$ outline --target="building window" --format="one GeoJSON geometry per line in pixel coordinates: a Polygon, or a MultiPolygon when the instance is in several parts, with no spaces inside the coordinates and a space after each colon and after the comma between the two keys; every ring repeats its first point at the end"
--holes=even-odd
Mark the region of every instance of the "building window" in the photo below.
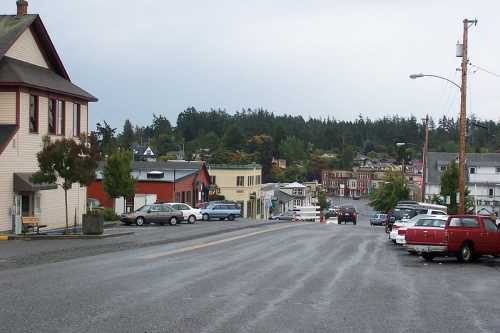
{"type": "Polygon", "coordinates": [[[248,178],[247,185],[249,186],[253,186],[254,177],[252,176],[248,176],[248,178]]]}
{"type": "Polygon", "coordinates": [[[471,174],[475,174],[476,172],[476,168],[475,167],[471,167],[469,170],[470,175],[471,174]]]}
{"type": "Polygon", "coordinates": [[[237,176],[237,186],[240,187],[244,186],[244,176],[237,176]]]}
{"type": "Polygon", "coordinates": [[[210,184],[215,185],[216,183],[216,176],[209,176],[210,182],[210,184]]]}
{"type": "Polygon", "coordinates": [[[493,188],[489,188],[488,193],[489,197],[493,197],[494,195],[494,189],[493,188]]]}
{"type": "Polygon", "coordinates": [[[262,176],[258,175],[256,177],[256,185],[260,185],[261,183],[261,177],[262,176]]]}
{"type": "Polygon", "coordinates": [[[292,194],[295,196],[303,196],[303,189],[299,188],[295,188],[292,190],[292,194]]]}
{"type": "Polygon", "coordinates": [[[81,124],[80,115],[81,117],[81,108],[80,104],[74,104],[73,107],[73,136],[77,137],[80,136],[81,130],[80,126],[81,124]]]}
{"type": "Polygon", "coordinates": [[[500,167],[496,167],[496,173],[500,173],[500,167]]]}
{"type": "Polygon", "coordinates": [[[56,100],[52,99],[48,99],[48,133],[54,135],[56,134],[57,119],[56,104],[56,100]]]}
{"type": "Polygon", "coordinates": [[[175,202],[181,202],[181,194],[180,192],[176,192],[175,195],[175,202]]]}
{"type": "Polygon", "coordinates": [[[60,135],[65,135],[65,125],[66,117],[65,106],[65,102],[63,101],[58,101],[57,104],[57,113],[58,113],[57,117],[58,121],[58,125],[57,134],[60,135]]]}
{"type": "Polygon", "coordinates": [[[191,192],[189,191],[190,192],[186,192],[186,203],[191,204],[191,192]]]}
{"type": "Polygon", "coordinates": [[[444,171],[448,168],[444,165],[442,165],[439,167],[440,171],[444,171]]]}
{"type": "Polygon", "coordinates": [[[38,129],[39,121],[38,122],[39,114],[39,100],[38,96],[31,95],[30,98],[29,122],[29,132],[32,133],[38,133],[38,129]]]}

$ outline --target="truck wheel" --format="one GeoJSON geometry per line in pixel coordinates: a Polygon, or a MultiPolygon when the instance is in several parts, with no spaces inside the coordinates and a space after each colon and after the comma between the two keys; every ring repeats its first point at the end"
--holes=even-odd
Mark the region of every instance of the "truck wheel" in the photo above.
{"type": "Polygon", "coordinates": [[[458,261],[468,263],[474,260],[474,256],[475,257],[473,249],[471,245],[467,243],[465,243],[460,249],[457,255],[457,257],[458,261]]]}
{"type": "Polygon", "coordinates": [[[422,253],[422,257],[425,261],[430,262],[432,262],[435,256],[433,255],[435,254],[427,253],[422,253]]]}

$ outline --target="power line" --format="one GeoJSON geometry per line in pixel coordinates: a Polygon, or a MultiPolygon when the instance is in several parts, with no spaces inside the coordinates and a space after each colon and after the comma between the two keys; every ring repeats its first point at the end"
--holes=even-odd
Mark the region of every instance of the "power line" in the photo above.
{"type": "Polygon", "coordinates": [[[496,77],[500,78],[500,74],[498,74],[489,70],[486,69],[480,66],[473,64],[470,65],[475,68],[476,68],[481,71],[485,72],[496,77]]]}

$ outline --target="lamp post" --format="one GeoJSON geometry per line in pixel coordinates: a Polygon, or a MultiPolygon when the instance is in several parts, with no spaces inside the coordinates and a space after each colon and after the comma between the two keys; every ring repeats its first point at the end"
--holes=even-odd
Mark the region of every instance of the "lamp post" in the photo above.
{"type": "Polygon", "coordinates": [[[457,45],[457,57],[462,57],[461,70],[461,85],[458,84],[444,77],[430,74],[411,74],[409,78],[414,79],[424,77],[432,77],[444,80],[456,86],[460,90],[461,94],[459,128],[460,131],[459,136],[459,192],[460,197],[459,200],[458,214],[464,214],[465,210],[465,163],[466,141],[466,94],[467,86],[468,56],[468,29],[472,24],[476,25],[478,20],[463,19],[463,43],[457,45]]]}

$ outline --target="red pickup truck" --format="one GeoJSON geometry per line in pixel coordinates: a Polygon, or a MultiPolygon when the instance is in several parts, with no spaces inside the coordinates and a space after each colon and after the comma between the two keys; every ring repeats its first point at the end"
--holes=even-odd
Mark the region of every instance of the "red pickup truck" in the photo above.
{"type": "Polygon", "coordinates": [[[488,217],[477,215],[463,215],[461,216],[450,216],[443,227],[438,225],[432,226],[418,226],[408,229],[406,236],[408,250],[417,252],[426,260],[430,261],[439,256],[456,256],[459,261],[468,262],[472,261],[483,255],[500,255],[500,233],[495,222],[488,217]]]}

